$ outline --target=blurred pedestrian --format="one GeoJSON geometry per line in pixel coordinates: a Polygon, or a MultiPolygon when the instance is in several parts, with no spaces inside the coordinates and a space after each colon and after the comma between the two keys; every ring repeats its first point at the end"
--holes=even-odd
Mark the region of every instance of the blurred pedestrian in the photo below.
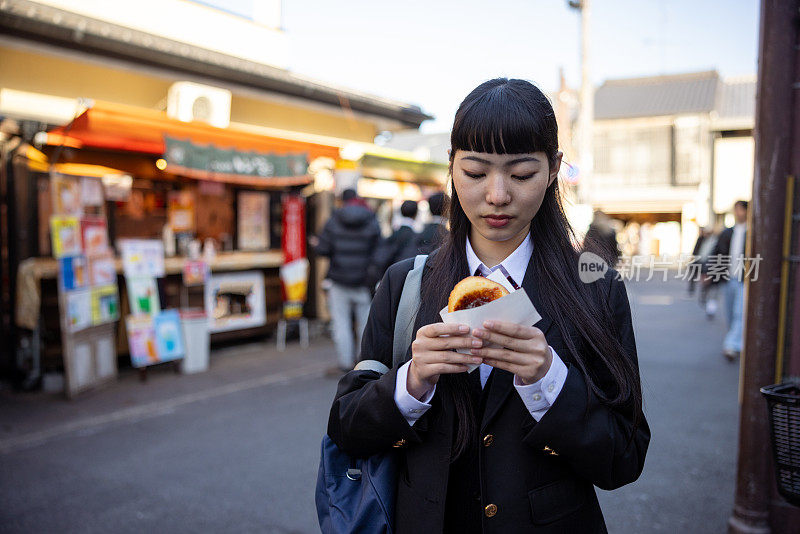
{"type": "MultiPolygon", "coordinates": [[[[625,286],[613,269],[592,283],[581,282],[577,268],[579,256],[570,238],[571,230],[560,200],[558,174],[563,154],[558,149],[557,125],[550,101],[538,88],[524,80],[495,79],[482,83],[459,105],[452,130],[450,160],[452,192],[448,231],[440,248],[424,267],[413,339],[395,340],[396,320],[405,282],[414,262],[410,259],[390,267],[375,296],[364,339],[365,357],[392,368],[382,375],[374,370],[354,370],[341,378],[328,421],[328,435],[341,450],[358,459],[392,451],[398,462],[393,530],[398,534],[442,532],[473,533],[565,532],[598,533],[607,531],[594,486],[610,490],[635,481],[642,471],[651,434],[644,415],[631,311],[625,286]],[[498,271],[530,298],[544,318],[535,324],[488,320],[478,327],[442,322],[439,314],[455,284],[472,274],[485,276],[498,271]],[[394,364],[393,342],[402,340],[404,359],[394,364]]],[[[330,504],[347,509],[355,504],[343,502],[330,504]]]]}
{"type": "MultiPolygon", "coordinates": [[[[701,229],[692,252],[692,259],[690,263],[697,265],[700,273],[702,273],[710,255],[713,251],[717,240],[713,233],[713,228],[710,226],[706,226],[701,229]]],[[[689,285],[687,291],[688,297],[694,294],[695,285],[698,280],[698,276],[691,276],[689,280],[689,285]]],[[[703,297],[704,291],[704,286],[702,282],[702,278],[700,278],[700,298],[701,302],[705,302],[703,297]]]]}
{"type": "Polygon", "coordinates": [[[353,369],[364,328],[368,317],[371,298],[371,293],[366,283],[367,273],[373,252],[378,244],[380,237],[380,229],[374,214],[358,196],[353,189],[345,189],[341,196],[342,206],[335,210],[323,229],[317,241],[315,248],[316,253],[329,258],[330,263],[326,279],[329,280],[328,304],[332,325],[332,333],[338,356],[338,370],[344,372],[353,369]],[[356,321],[355,344],[352,317],[354,312],[356,321]]]}
{"type": "Polygon", "coordinates": [[[437,192],[429,197],[428,202],[431,218],[429,222],[425,224],[417,239],[417,254],[430,254],[434,249],[438,247],[441,241],[442,235],[446,230],[445,222],[442,216],[446,198],[444,192],[437,192]]]}
{"type": "Polygon", "coordinates": [[[601,210],[595,210],[592,223],[591,223],[584,239],[584,250],[598,255],[612,267],[616,265],[619,257],[619,250],[615,228],[610,217],[601,210]]]}
{"type": "Polygon", "coordinates": [[[414,228],[418,209],[417,201],[407,200],[400,205],[400,216],[394,221],[395,229],[391,236],[379,244],[371,263],[368,276],[370,287],[374,287],[381,279],[388,268],[393,264],[407,258],[417,255],[417,234],[414,228]]]}
{"type": "Polygon", "coordinates": [[[721,261],[727,264],[727,271],[722,282],[725,299],[725,310],[729,328],[723,343],[723,356],[731,362],[741,353],[743,341],[744,276],[744,254],[745,250],[748,201],[740,200],[734,204],[735,225],[722,231],[712,254],[715,261],[721,261]]]}

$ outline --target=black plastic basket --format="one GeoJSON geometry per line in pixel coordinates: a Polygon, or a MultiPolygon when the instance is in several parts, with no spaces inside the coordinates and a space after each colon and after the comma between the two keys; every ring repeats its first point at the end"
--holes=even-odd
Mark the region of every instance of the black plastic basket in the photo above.
{"type": "Polygon", "coordinates": [[[777,471],[776,475],[779,492],[788,502],[796,506],[800,506],[800,384],[785,383],[763,387],[760,391],[767,400],[770,417],[770,424],[774,457],[777,471]]]}

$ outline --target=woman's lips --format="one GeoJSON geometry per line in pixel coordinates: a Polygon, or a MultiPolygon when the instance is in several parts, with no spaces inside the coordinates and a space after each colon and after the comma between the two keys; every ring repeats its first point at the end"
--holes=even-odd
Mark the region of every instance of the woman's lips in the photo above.
{"type": "Polygon", "coordinates": [[[495,228],[499,228],[503,227],[507,225],[511,218],[510,216],[504,215],[491,215],[489,216],[484,216],[484,218],[491,227],[495,228]]]}

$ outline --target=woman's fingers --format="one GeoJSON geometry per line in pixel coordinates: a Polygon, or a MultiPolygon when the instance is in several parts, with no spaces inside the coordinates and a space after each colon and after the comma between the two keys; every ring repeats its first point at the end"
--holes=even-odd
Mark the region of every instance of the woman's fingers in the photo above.
{"type": "Polygon", "coordinates": [[[445,374],[453,374],[460,373],[468,371],[468,367],[463,364],[450,364],[440,363],[431,365],[431,369],[434,373],[438,375],[445,374]]]}
{"type": "Polygon", "coordinates": [[[432,338],[445,335],[450,336],[455,336],[467,334],[470,330],[469,326],[460,324],[450,323],[431,323],[420,328],[417,333],[417,340],[421,336],[429,338],[432,338]]]}
{"type": "Polygon", "coordinates": [[[531,362],[531,358],[538,359],[538,357],[528,354],[523,354],[504,348],[482,348],[480,349],[472,349],[470,353],[474,356],[483,358],[485,363],[487,359],[510,363],[516,365],[525,365],[531,362]]]}
{"type": "Polygon", "coordinates": [[[493,367],[505,370],[513,374],[517,375],[522,368],[522,367],[516,364],[507,361],[494,359],[484,359],[484,363],[493,367]]]}
{"type": "Polygon", "coordinates": [[[464,354],[447,350],[448,351],[425,351],[415,355],[415,359],[421,364],[428,365],[432,365],[440,363],[467,364],[481,363],[481,357],[471,354],[464,354]]]}
{"type": "Polygon", "coordinates": [[[527,326],[505,321],[485,321],[483,325],[484,330],[517,339],[532,339],[542,332],[539,329],[533,326],[527,326]]]}
{"type": "Polygon", "coordinates": [[[526,344],[530,343],[530,339],[519,339],[485,329],[475,329],[473,332],[473,336],[483,341],[483,345],[493,343],[514,350],[518,350],[526,344]]]}
{"type": "Polygon", "coordinates": [[[465,349],[469,349],[473,347],[474,337],[462,335],[460,336],[434,338],[429,340],[426,344],[428,350],[442,350],[465,349]]]}

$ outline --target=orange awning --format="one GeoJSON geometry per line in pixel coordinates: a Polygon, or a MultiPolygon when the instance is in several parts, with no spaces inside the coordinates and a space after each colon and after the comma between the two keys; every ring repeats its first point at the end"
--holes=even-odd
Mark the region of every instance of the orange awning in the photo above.
{"type": "Polygon", "coordinates": [[[46,141],[51,145],[61,145],[77,148],[90,147],[110,150],[134,152],[160,156],[165,152],[164,136],[186,140],[199,145],[208,144],[219,148],[280,154],[307,153],[309,161],[319,157],[339,158],[339,147],[301,141],[270,137],[230,128],[224,129],[198,122],[189,123],[170,118],[164,112],[118,104],[96,102],[71,123],[48,132],[46,141]]]}

